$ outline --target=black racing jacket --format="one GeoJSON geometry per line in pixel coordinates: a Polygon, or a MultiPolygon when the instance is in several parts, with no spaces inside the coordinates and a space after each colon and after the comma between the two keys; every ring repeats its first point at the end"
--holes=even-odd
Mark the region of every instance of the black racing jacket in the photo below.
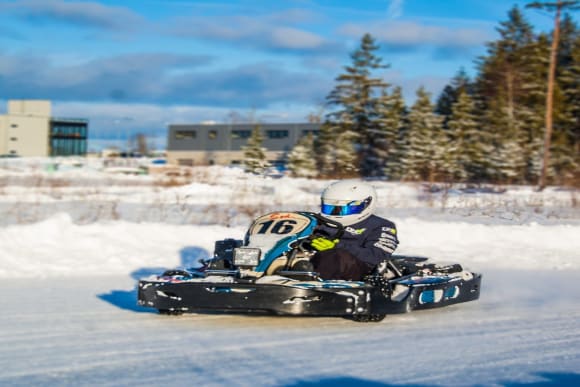
{"type": "MultiPolygon", "coordinates": [[[[346,227],[335,248],[341,248],[348,251],[362,261],[373,267],[391,256],[399,243],[395,224],[388,220],[372,214],[371,216],[362,221],[346,227]]],[[[319,229],[331,236],[336,233],[336,229],[326,225],[320,225],[319,229]]]]}

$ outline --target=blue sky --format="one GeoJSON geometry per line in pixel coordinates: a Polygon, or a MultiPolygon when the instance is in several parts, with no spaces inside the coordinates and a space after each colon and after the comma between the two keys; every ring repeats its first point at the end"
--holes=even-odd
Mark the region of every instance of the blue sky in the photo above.
{"type": "MultiPolygon", "coordinates": [[[[495,28],[515,3],[523,8],[527,1],[484,0],[289,0],[285,1],[243,0],[190,1],[186,0],[1,0],[0,8],[0,112],[4,111],[7,99],[52,99],[54,115],[90,118],[91,138],[109,138],[105,142],[120,139],[131,133],[141,132],[164,139],[166,127],[169,123],[227,122],[252,118],[264,122],[304,122],[309,113],[319,113],[336,77],[365,32],[371,33],[381,47],[380,54],[390,66],[382,75],[388,82],[402,87],[408,102],[412,102],[416,88],[424,86],[436,96],[453,75],[461,68],[473,75],[473,59],[485,52],[485,42],[497,39],[495,28]]],[[[526,9],[525,14],[539,31],[550,31],[550,17],[526,9]]]]}

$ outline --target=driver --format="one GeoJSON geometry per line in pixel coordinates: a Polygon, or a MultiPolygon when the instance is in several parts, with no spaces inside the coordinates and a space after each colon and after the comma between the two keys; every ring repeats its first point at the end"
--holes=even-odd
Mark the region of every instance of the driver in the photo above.
{"type": "Polygon", "coordinates": [[[310,244],[317,252],[311,260],[314,269],[324,279],[361,280],[372,271],[377,265],[391,256],[398,244],[397,231],[394,223],[373,214],[377,203],[377,195],[375,189],[369,184],[355,180],[342,180],[329,185],[323,192],[321,196],[321,215],[328,220],[340,223],[344,228],[344,232],[336,239],[337,230],[329,225],[320,225],[318,229],[329,237],[317,237],[310,244]]]}

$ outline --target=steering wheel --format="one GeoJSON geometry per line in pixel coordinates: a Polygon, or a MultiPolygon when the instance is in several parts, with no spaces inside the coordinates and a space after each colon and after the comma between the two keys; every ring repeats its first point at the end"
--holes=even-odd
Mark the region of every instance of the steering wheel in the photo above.
{"type": "MultiPolygon", "coordinates": [[[[323,236],[321,232],[320,235],[332,240],[341,238],[344,232],[344,226],[340,223],[336,221],[326,218],[319,214],[311,212],[305,213],[315,218],[318,222],[320,224],[326,225],[337,230],[332,235],[324,235],[323,236]]],[[[312,235],[312,236],[316,236],[316,229],[312,235]]]]}

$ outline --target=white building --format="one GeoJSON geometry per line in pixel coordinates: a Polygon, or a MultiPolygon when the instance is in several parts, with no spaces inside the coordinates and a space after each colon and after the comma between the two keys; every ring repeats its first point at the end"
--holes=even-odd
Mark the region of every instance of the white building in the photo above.
{"type": "Polygon", "coordinates": [[[54,156],[86,155],[88,127],[88,120],[84,119],[57,118],[52,116],[51,102],[46,100],[9,100],[8,105],[7,115],[0,115],[0,155],[5,155],[31,157],[37,156],[41,157],[54,156]]]}

